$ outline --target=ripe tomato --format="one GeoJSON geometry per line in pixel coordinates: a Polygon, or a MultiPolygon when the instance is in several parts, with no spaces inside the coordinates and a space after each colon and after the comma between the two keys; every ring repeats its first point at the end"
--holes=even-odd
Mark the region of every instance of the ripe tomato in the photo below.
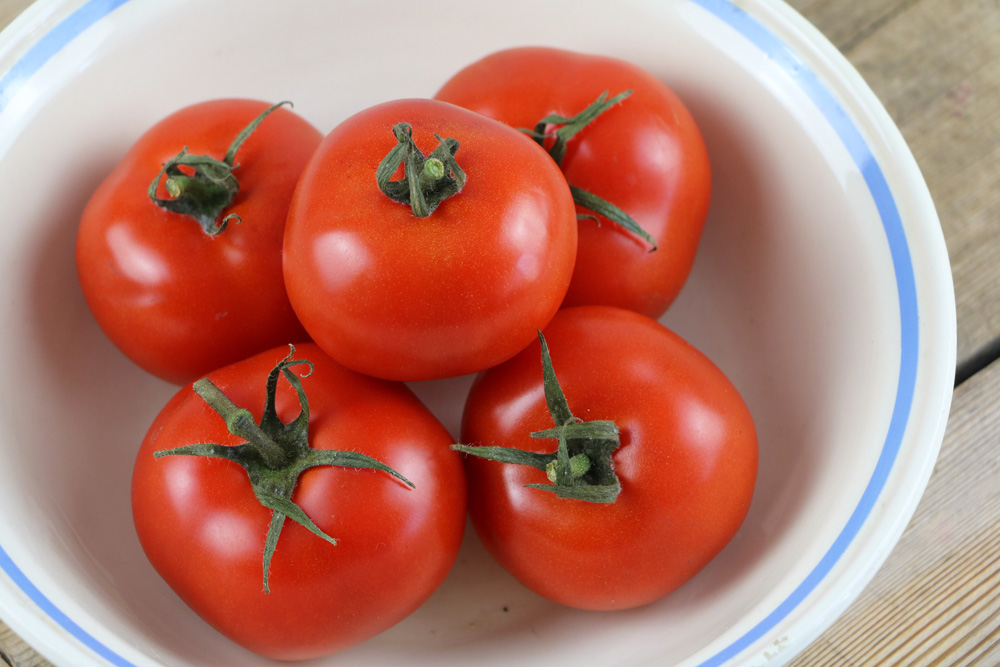
{"type": "Polygon", "coordinates": [[[394,380],[419,380],[461,375],[497,364],[523,348],[557,311],[569,284],[576,251],[576,222],[571,194],[558,168],[539,146],[517,131],[482,116],[440,101],[414,99],[390,102],[367,109],[344,121],[327,136],[304,172],[291,205],[285,236],[285,278],[291,302],[310,336],[333,358],[360,372],[394,380]],[[403,179],[424,179],[425,152],[444,160],[427,189],[434,199],[443,192],[450,195],[426,217],[416,217],[414,198],[408,206],[382,192],[380,183],[400,200],[411,199],[406,180],[389,181],[404,151],[414,167],[403,169],[403,179]]]}
{"type": "MultiPolygon", "coordinates": [[[[165,209],[153,202],[148,191],[155,178],[157,199],[168,204],[177,200],[168,193],[161,169],[186,147],[186,159],[205,154],[221,161],[241,131],[271,105],[259,101],[230,99],[195,104],[168,116],[140,137],[94,193],[83,213],[77,237],[76,256],[79,279],[85,297],[100,327],[125,354],[148,372],[180,385],[214,369],[282,343],[306,337],[288,302],[281,273],[281,247],[288,206],[299,174],[322,137],[313,126],[286,108],[278,108],[264,118],[235,154],[232,176],[239,182],[236,197],[217,214],[207,213],[202,224],[191,215],[165,209]]],[[[183,166],[171,181],[172,185],[191,175],[192,167],[183,166]]],[[[187,190],[199,190],[199,182],[187,190]]]]}
{"type": "Polygon", "coordinates": [[[504,567],[529,588],[554,601],[577,608],[607,610],[630,608],[659,599],[692,577],[729,542],[746,515],[756,479],[757,443],[751,415],[733,385],[704,355],[657,322],[631,311],[602,306],[586,306],[561,310],[544,332],[558,384],[564,396],[563,408],[544,381],[539,343],[476,378],[464,409],[461,450],[479,454],[477,447],[494,447],[493,460],[471,456],[466,457],[470,515],[482,542],[504,567]],[[603,451],[567,478],[568,486],[553,485],[545,470],[561,424],[571,464],[586,447],[603,451]],[[528,465],[511,465],[511,447],[527,451],[528,465]],[[596,497],[600,503],[573,497],[596,497]]]}
{"type": "Polygon", "coordinates": [[[304,362],[284,358],[289,348],[276,348],[209,374],[207,380],[237,407],[249,410],[261,431],[289,433],[303,424],[293,421],[306,405],[307,445],[293,447],[291,483],[264,463],[246,441],[227,430],[227,422],[207,403],[204,380],[180,389],[155,419],[138,453],[133,475],[132,498],[134,521],[142,547],[156,570],[191,608],[222,633],[255,652],[277,659],[304,659],[332,653],[372,637],[409,615],[440,585],[457,556],[465,523],[465,480],[459,455],[449,450],[450,434],[404,385],[359,375],[332,361],[313,344],[300,345],[295,357],[311,362],[311,374],[299,369],[304,362]],[[288,501],[296,504],[319,533],[296,521],[288,501]],[[267,394],[273,395],[274,415],[265,419],[267,394]],[[257,462],[250,476],[236,456],[257,462]],[[289,518],[282,525],[265,501],[289,518]],[[322,457],[347,457],[332,468],[322,457]],[[389,468],[374,470],[363,454],[389,468]],[[250,477],[263,480],[259,488],[251,488],[250,477]],[[302,405],[295,389],[306,393],[302,405]],[[322,465],[298,471],[316,461],[322,465]]]}
{"type": "MultiPolygon", "coordinates": [[[[516,48],[495,53],[463,69],[443,85],[435,98],[468,108],[515,127],[531,129],[552,114],[569,119],[584,110],[604,94],[632,93],[597,117],[566,142],[560,165],[569,184],[599,197],[625,212],[655,240],[657,249],[652,252],[648,241],[601,216],[580,218],[578,261],[564,305],[600,304],[618,306],[658,318],[677,296],[691,270],[708,209],[711,185],[708,157],[700,131],[685,105],[668,87],[648,72],[615,58],[582,54],[551,48],[516,48]]],[[[579,207],[580,215],[593,216],[595,210],[579,207]]],[[[542,128],[560,124],[557,119],[549,118],[542,128]]]]}

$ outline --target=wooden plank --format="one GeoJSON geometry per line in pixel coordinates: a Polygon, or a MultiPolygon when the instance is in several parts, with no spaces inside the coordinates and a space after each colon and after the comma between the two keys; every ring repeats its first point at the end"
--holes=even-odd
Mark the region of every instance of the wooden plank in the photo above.
{"type": "Polygon", "coordinates": [[[951,417],[939,460],[926,491],[911,522],[894,551],[868,587],[838,621],[791,664],[795,667],[847,667],[879,664],[916,666],[980,664],[1000,665],[1000,521],[1000,458],[996,453],[1000,414],[997,408],[1000,391],[1000,362],[996,362],[956,389],[951,417]]]}
{"type": "Polygon", "coordinates": [[[32,0],[0,0],[0,29],[6,26],[30,4],[32,0]]]}
{"type": "Polygon", "coordinates": [[[848,53],[854,45],[888,22],[914,0],[868,0],[864,2],[851,2],[843,0],[789,0],[789,4],[823,32],[826,37],[842,52],[848,53]]]}
{"type": "Polygon", "coordinates": [[[952,261],[958,313],[958,357],[961,364],[1000,337],[1000,193],[1000,0],[882,0],[857,4],[840,0],[791,0],[794,5],[845,52],[896,121],[915,156],[935,201],[952,261]]]}
{"type": "Polygon", "coordinates": [[[6,656],[6,663],[19,667],[53,667],[50,663],[40,656],[19,637],[12,632],[6,625],[0,622],[0,665],[4,664],[6,656]]]}

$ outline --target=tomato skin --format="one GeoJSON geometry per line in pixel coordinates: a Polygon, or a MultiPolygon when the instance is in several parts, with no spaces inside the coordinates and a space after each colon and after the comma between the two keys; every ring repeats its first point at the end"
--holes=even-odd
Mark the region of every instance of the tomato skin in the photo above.
{"type": "MultiPolygon", "coordinates": [[[[323,136],[317,129],[285,107],[271,113],[235,154],[240,191],[222,215],[237,214],[242,222],[230,221],[224,232],[214,236],[207,235],[193,218],[164,210],[152,202],[146,192],[163,164],[187,146],[189,154],[206,154],[221,160],[236,135],[271,104],[254,100],[224,99],[195,104],[180,110],[156,124],[140,137],[96,190],[82,214],[75,248],[78,275],[85,298],[101,328],[122,352],[145,370],[172,383],[185,384],[212,370],[279,344],[307,338],[286,297],[281,270],[281,247],[288,206],[300,171],[323,136]]],[[[161,181],[159,197],[168,197],[161,181]]]]}
{"type": "MultiPolygon", "coordinates": [[[[287,518],[270,566],[270,594],[262,591],[262,554],[271,513],[256,500],[243,468],[223,459],[177,455],[154,459],[152,452],[203,441],[235,446],[242,441],[229,434],[222,419],[188,386],[181,389],[155,419],[137,455],[132,486],[133,517],[140,542],[155,569],[193,610],[224,634],[250,650],[275,659],[305,659],[337,652],[380,633],[414,611],[442,582],[456,558],[465,524],[465,481],[459,456],[449,450],[450,434],[404,385],[359,375],[332,361],[313,344],[298,345],[296,357],[314,362],[315,371],[302,381],[310,404],[310,444],[317,449],[344,449],[362,452],[394,468],[415,484],[412,490],[383,472],[323,466],[302,473],[292,498],[320,528],[340,542],[333,546],[287,518]]],[[[289,351],[283,346],[211,373],[208,377],[238,405],[250,410],[258,422],[263,409],[265,380],[270,369],[289,351]]],[[[278,416],[287,423],[300,412],[294,390],[281,378],[276,399],[278,416]]]]}
{"type": "MultiPolygon", "coordinates": [[[[751,415],[733,385],[706,357],[661,324],[634,312],[603,306],[585,306],[562,310],[544,331],[554,368],[573,415],[583,420],[614,419],[620,430],[621,444],[612,457],[623,489],[612,505],[564,499],[546,491],[523,487],[529,483],[548,483],[544,472],[531,467],[498,463],[471,456],[465,457],[471,519],[485,546],[506,569],[530,589],[560,604],[591,610],[627,609],[657,600],[687,581],[713,558],[733,536],[747,513],[756,479],[757,443],[751,415]]],[[[555,451],[556,441],[532,439],[528,434],[553,427],[543,393],[540,348],[537,343],[503,364],[478,375],[473,385],[463,414],[462,443],[513,447],[539,453],[555,451]]]]}
{"type": "Polygon", "coordinates": [[[366,374],[396,380],[420,380],[462,375],[497,364],[523,348],[557,311],[568,287],[576,252],[577,227],[571,194],[558,168],[538,145],[514,130],[479,115],[442,102],[415,99],[388,102],[360,112],[337,126],[325,139],[302,176],[290,210],[285,239],[285,279],[292,304],[311,337],[339,362],[366,374]],[[463,190],[443,202],[428,218],[416,219],[408,206],[392,201],[376,187],[375,168],[396,143],[391,128],[401,121],[411,124],[416,145],[427,155],[439,144],[432,134],[458,139],[460,146],[455,156],[468,178],[463,190]]]}
{"type": "Polygon", "coordinates": [[[567,152],[561,164],[568,182],[613,203],[629,215],[657,241],[658,249],[652,253],[647,242],[609,221],[580,220],[577,266],[565,302],[566,306],[595,304],[619,306],[658,318],[677,297],[691,270],[708,210],[711,188],[711,176],[707,153],[700,131],[686,106],[667,86],[643,69],[617,59],[550,48],[526,47],[500,51],[464,68],[444,84],[435,97],[478,112],[516,128],[532,128],[549,113],[571,116],[585,109],[605,90],[612,96],[631,89],[634,93],[598,118],[567,142],[567,152]]]}

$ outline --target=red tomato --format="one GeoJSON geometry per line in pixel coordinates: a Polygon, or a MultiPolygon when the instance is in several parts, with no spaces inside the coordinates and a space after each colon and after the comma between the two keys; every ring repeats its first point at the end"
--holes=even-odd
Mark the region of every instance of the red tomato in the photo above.
{"type": "MultiPolygon", "coordinates": [[[[757,442],[751,415],[733,385],[704,355],[657,322],[631,311],[601,306],[585,306],[560,311],[544,332],[555,373],[573,417],[587,421],[614,420],[620,443],[610,456],[621,490],[611,503],[559,497],[543,470],[467,456],[470,516],[483,543],[504,567],[529,588],[561,604],[587,609],[607,610],[631,608],[657,600],[690,579],[728,543],[747,514],[756,478],[757,442]]],[[[462,443],[520,449],[539,454],[556,451],[556,441],[529,435],[555,426],[546,404],[540,348],[537,342],[504,364],[480,374],[474,382],[463,415],[462,443]]],[[[569,451],[582,444],[569,440],[569,451]]]]}
{"type": "Polygon", "coordinates": [[[344,121],[328,135],[305,170],[290,210],[285,239],[285,279],[291,301],[309,335],[332,357],[359,372],[399,381],[448,377],[477,371],[505,360],[524,347],[557,311],[569,284],[576,251],[576,223],[572,197],[558,168],[537,144],[511,128],[455,106],[431,100],[402,100],[374,106],[344,121]],[[410,207],[393,200],[380,190],[375,176],[381,161],[399,144],[393,128],[408,122],[420,154],[440,149],[437,136],[459,142],[454,158],[467,178],[460,192],[447,198],[428,217],[416,218],[410,207]]]}
{"type": "MultiPolygon", "coordinates": [[[[604,304],[627,308],[655,318],[662,314],[677,296],[691,270],[709,205],[711,182],[707,153],[699,130],[687,108],[668,87],[648,72],[621,60],[548,48],[516,48],[495,53],[463,69],[443,86],[435,98],[468,108],[515,127],[531,129],[550,113],[570,118],[590,106],[603,92],[614,96],[629,90],[633,93],[602,114],[567,141],[561,165],[568,183],[591,193],[620,208],[656,240],[657,249],[651,253],[650,243],[602,217],[580,219],[578,262],[564,305],[604,304]]],[[[592,213],[581,207],[580,214],[592,213]]]]}
{"type": "MultiPolygon", "coordinates": [[[[154,452],[200,443],[217,443],[230,451],[245,440],[230,434],[223,419],[190,386],[180,389],[153,422],[137,456],[132,485],[133,515],[139,539],[153,566],[185,602],[216,629],[251,650],[276,659],[306,659],[338,651],[372,637],[409,615],[439,586],[455,560],[465,525],[465,485],[460,456],[448,449],[452,440],[446,430],[404,385],[366,377],[343,368],[311,344],[303,344],[294,356],[313,362],[313,372],[300,381],[308,400],[308,445],[321,456],[330,449],[370,456],[411,481],[413,488],[381,470],[321,465],[301,472],[290,498],[322,532],[338,541],[334,545],[286,517],[268,568],[269,593],[264,592],[262,555],[273,514],[256,498],[245,469],[229,459],[177,454],[154,458],[154,452]]],[[[265,410],[265,380],[289,348],[277,348],[212,373],[207,378],[238,406],[249,410],[258,424],[265,410]]],[[[276,416],[287,424],[301,412],[297,396],[284,377],[277,377],[276,416]]],[[[306,371],[288,368],[297,378],[306,371]]]]}
{"type": "MultiPolygon", "coordinates": [[[[322,137],[307,121],[283,107],[267,116],[236,153],[233,175],[239,183],[236,197],[218,216],[216,224],[235,213],[221,233],[210,236],[193,216],[166,210],[155,204],[146,192],[165,164],[186,147],[188,155],[208,155],[221,161],[241,130],[270,106],[264,102],[231,99],[206,102],[182,109],[153,126],[132,147],[94,193],[83,213],[77,237],[76,262],[84,295],[100,327],[125,354],[148,372],[180,385],[214,369],[282,343],[307,337],[288,303],[281,272],[281,247],[288,206],[299,174],[322,137]]],[[[171,200],[162,178],[157,197],[171,200]]]]}

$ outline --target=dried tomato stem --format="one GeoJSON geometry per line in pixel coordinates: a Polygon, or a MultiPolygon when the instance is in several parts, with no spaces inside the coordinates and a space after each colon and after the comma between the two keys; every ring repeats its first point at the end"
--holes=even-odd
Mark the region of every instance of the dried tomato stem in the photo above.
{"type": "Polygon", "coordinates": [[[234,200],[239,190],[239,183],[233,172],[238,165],[234,164],[236,152],[267,116],[280,107],[292,102],[283,101],[268,108],[247,125],[232,142],[222,160],[206,155],[189,155],[186,146],[176,155],[167,161],[148,188],[148,195],[154,204],[166,210],[193,217],[208,235],[217,235],[225,230],[229,220],[234,218],[239,222],[239,216],[232,214],[219,219],[222,213],[234,200]],[[157,187],[165,175],[166,179],[164,185],[171,198],[165,199],[157,197],[157,187]]]}

